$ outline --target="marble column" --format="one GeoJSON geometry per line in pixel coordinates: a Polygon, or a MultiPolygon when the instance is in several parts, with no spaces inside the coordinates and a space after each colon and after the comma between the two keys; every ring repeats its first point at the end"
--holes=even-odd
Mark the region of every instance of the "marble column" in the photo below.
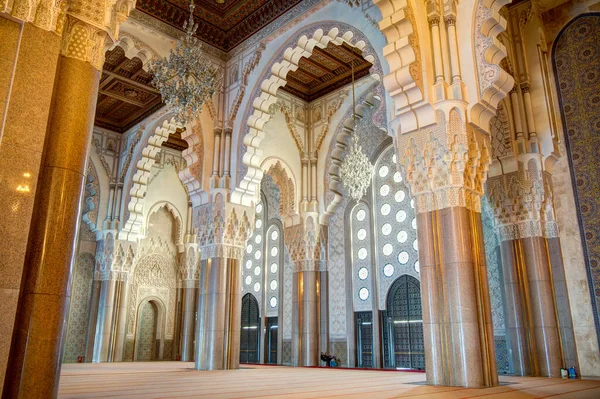
{"type": "Polygon", "coordinates": [[[540,236],[520,238],[526,269],[530,302],[532,336],[535,340],[535,356],[537,360],[538,374],[533,375],[552,377],[560,376],[560,369],[562,365],[562,360],[552,282],[551,266],[546,245],[546,239],[540,236]]]}
{"type": "Polygon", "coordinates": [[[196,289],[192,287],[184,287],[182,295],[183,303],[182,328],[181,353],[181,361],[194,361],[194,330],[196,322],[195,318],[196,312],[196,300],[197,296],[196,289]]]}
{"type": "Polygon", "coordinates": [[[198,301],[199,311],[196,330],[195,369],[200,370],[214,370],[235,369],[239,367],[239,359],[241,324],[241,263],[239,259],[213,257],[201,261],[200,284],[198,295],[198,301]]]}
{"type": "Polygon", "coordinates": [[[319,313],[320,311],[318,285],[319,271],[299,271],[294,273],[294,282],[297,294],[293,299],[293,307],[297,316],[293,327],[292,338],[294,347],[294,354],[297,354],[297,361],[294,365],[301,366],[314,366],[319,365],[319,313]]]}
{"type": "Polygon", "coordinates": [[[523,376],[532,375],[531,360],[531,343],[529,339],[528,314],[526,311],[524,292],[525,277],[524,266],[521,251],[518,240],[507,240],[500,243],[505,293],[507,314],[506,325],[511,351],[514,370],[515,375],[523,376]]]}
{"type": "Polygon", "coordinates": [[[493,343],[492,323],[482,230],[480,214],[463,207],[451,207],[417,214],[419,252],[427,381],[430,385],[440,385],[474,387],[494,386],[498,384],[493,343]]]}
{"type": "Polygon", "coordinates": [[[561,248],[560,238],[554,237],[552,238],[547,238],[548,251],[552,270],[552,275],[554,290],[554,294],[557,311],[559,331],[563,356],[564,366],[567,367],[575,366],[579,370],[577,351],[575,340],[572,315],[571,315],[567,284],[561,248]]]}
{"type": "Polygon", "coordinates": [[[120,362],[123,361],[124,350],[127,337],[127,322],[130,288],[130,284],[126,276],[119,283],[119,293],[118,298],[116,326],[116,337],[112,360],[116,362],[120,362]]]}
{"type": "Polygon", "coordinates": [[[81,198],[85,182],[84,174],[93,125],[100,73],[90,62],[61,55],[56,72],[48,139],[45,143],[43,165],[38,182],[39,186],[35,201],[33,222],[30,232],[22,287],[3,396],[13,398],[36,397],[55,397],[58,389],[63,331],[70,298],[69,282],[79,222],[81,198]]]}
{"type": "Polygon", "coordinates": [[[118,281],[115,279],[109,279],[101,281],[100,295],[98,309],[98,317],[96,326],[95,343],[93,362],[106,362],[112,360],[112,351],[114,324],[117,312],[117,304],[115,303],[118,281]]]}
{"type": "Polygon", "coordinates": [[[11,338],[17,312],[19,298],[22,287],[21,283],[30,227],[32,219],[44,144],[47,136],[53,89],[61,41],[60,36],[53,32],[37,27],[30,23],[20,23],[0,16],[0,87],[0,198],[0,229],[2,236],[0,243],[0,302],[2,306],[0,321],[0,388],[4,385],[5,373],[11,348],[11,338]]]}

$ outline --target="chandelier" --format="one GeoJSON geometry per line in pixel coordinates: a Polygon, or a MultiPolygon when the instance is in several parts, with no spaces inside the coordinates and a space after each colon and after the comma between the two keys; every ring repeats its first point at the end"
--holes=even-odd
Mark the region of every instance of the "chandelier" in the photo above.
{"type": "Polygon", "coordinates": [[[171,50],[169,58],[162,58],[151,63],[149,69],[154,75],[153,85],[159,90],[164,101],[176,114],[176,119],[183,124],[194,119],[206,101],[211,99],[212,95],[222,87],[223,79],[222,71],[206,57],[201,48],[201,43],[193,36],[198,28],[198,24],[194,22],[193,14],[195,7],[193,0],[190,1],[190,19],[184,23],[183,28],[186,32],[185,38],[178,41],[175,49],[171,50]]]}
{"type": "Polygon", "coordinates": [[[346,155],[340,167],[340,177],[345,188],[352,199],[358,201],[365,195],[372,179],[373,167],[368,158],[362,151],[361,147],[358,142],[358,138],[356,118],[356,112],[354,80],[354,68],[352,62],[352,83],[353,113],[354,125],[351,137],[351,142],[349,147],[346,152],[346,155]]]}

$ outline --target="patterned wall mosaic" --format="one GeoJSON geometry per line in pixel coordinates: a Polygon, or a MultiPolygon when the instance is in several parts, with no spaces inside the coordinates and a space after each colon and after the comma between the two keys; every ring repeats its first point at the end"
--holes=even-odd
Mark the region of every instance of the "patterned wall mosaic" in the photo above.
{"type": "Polygon", "coordinates": [[[157,310],[152,302],[147,302],[143,307],[141,312],[139,328],[137,340],[137,361],[147,361],[155,359],[155,340],[157,324],[157,310]]]}
{"type": "Polygon", "coordinates": [[[588,14],[575,19],[561,32],[554,47],[553,62],[556,76],[568,155],[574,189],[591,294],[595,320],[596,330],[600,332],[600,316],[599,311],[600,295],[600,159],[598,151],[600,142],[600,14],[588,14]]]}
{"type": "Polygon", "coordinates": [[[70,363],[77,362],[78,356],[85,356],[86,348],[86,343],[92,286],[95,259],[93,254],[89,253],[83,253],[79,255],[77,263],[72,290],[65,348],[65,352],[63,360],[66,363],[70,363]]]}

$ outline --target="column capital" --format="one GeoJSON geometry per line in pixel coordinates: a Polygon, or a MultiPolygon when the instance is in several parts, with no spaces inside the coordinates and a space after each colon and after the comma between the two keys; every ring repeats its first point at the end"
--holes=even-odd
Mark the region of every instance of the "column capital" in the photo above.
{"type": "Polygon", "coordinates": [[[307,222],[298,224],[285,228],[285,244],[290,254],[293,264],[293,272],[308,271],[325,271],[327,268],[327,245],[328,233],[327,226],[312,223],[312,219],[307,219],[307,222]]]}
{"type": "Polygon", "coordinates": [[[400,165],[406,177],[412,195],[415,200],[415,209],[418,214],[453,207],[465,207],[476,212],[481,212],[481,198],[484,192],[484,186],[491,161],[489,135],[470,124],[463,125],[458,111],[452,109],[449,114],[449,122],[438,110],[438,124],[430,128],[424,129],[411,134],[399,141],[400,165]]]}
{"type": "Polygon", "coordinates": [[[67,7],[67,0],[42,0],[37,2],[33,2],[29,0],[16,0],[12,3],[7,0],[0,0],[0,12],[6,13],[10,15],[14,18],[27,23],[31,23],[35,26],[44,30],[60,34],[61,29],[67,7]]]}
{"type": "Polygon", "coordinates": [[[110,280],[127,281],[129,275],[136,260],[137,248],[137,244],[128,241],[116,240],[109,237],[103,240],[98,242],[98,247],[96,251],[96,264],[94,274],[94,280],[98,280],[103,281],[110,280]]]}
{"type": "Polygon", "coordinates": [[[252,208],[224,201],[223,196],[221,193],[215,195],[214,200],[198,207],[194,211],[195,216],[194,225],[195,223],[198,239],[198,247],[200,251],[200,259],[204,260],[209,258],[216,257],[228,258],[242,260],[247,239],[251,236],[253,229],[254,211],[252,208]]]}
{"type": "Polygon", "coordinates": [[[539,172],[535,169],[529,170],[523,169],[490,178],[487,185],[487,195],[493,210],[501,242],[504,241],[532,237],[554,238],[559,236],[558,225],[556,221],[553,200],[552,177],[548,172],[539,172]]]}
{"type": "Polygon", "coordinates": [[[104,63],[104,54],[107,47],[106,41],[113,42],[118,38],[119,26],[128,16],[130,11],[135,5],[135,0],[71,0],[66,8],[66,14],[62,25],[57,23],[57,31],[63,35],[61,50],[61,55],[90,63],[96,70],[101,70],[104,63]]]}

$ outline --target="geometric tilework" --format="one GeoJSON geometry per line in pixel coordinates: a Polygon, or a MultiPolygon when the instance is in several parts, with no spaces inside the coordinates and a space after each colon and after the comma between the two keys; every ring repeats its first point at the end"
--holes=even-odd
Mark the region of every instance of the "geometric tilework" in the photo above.
{"type": "Polygon", "coordinates": [[[559,35],[554,47],[553,60],[567,149],[585,259],[596,327],[600,339],[600,224],[600,159],[598,151],[600,142],[600,14],[585,14],[570,22],[559,35]]]}
{"type": "Polygon", "coordinates": [[[499,374],[507,374],[511,373],[510,363],[509,358],[509,353],[506,338],[503,336],[499,337],[495,335],[494,339],[497,370],[499,374]]]}
{"type": "Polygon", "coordinates": [[[155,359],[155,345],[157,322],[157,310],[155,305],[150,301],[144,304],[141,311],[137,346],[137,361],[149,361],[155,359]]]}
{"type": "Polygon", "coordinates": [[[74,276],[68,323],[64,357],[62,362],[69,363],[77,362],[78,356],[85,356],[91,295],[95,259],[93,254],[85,252],[79,255],[74,276]]]}

